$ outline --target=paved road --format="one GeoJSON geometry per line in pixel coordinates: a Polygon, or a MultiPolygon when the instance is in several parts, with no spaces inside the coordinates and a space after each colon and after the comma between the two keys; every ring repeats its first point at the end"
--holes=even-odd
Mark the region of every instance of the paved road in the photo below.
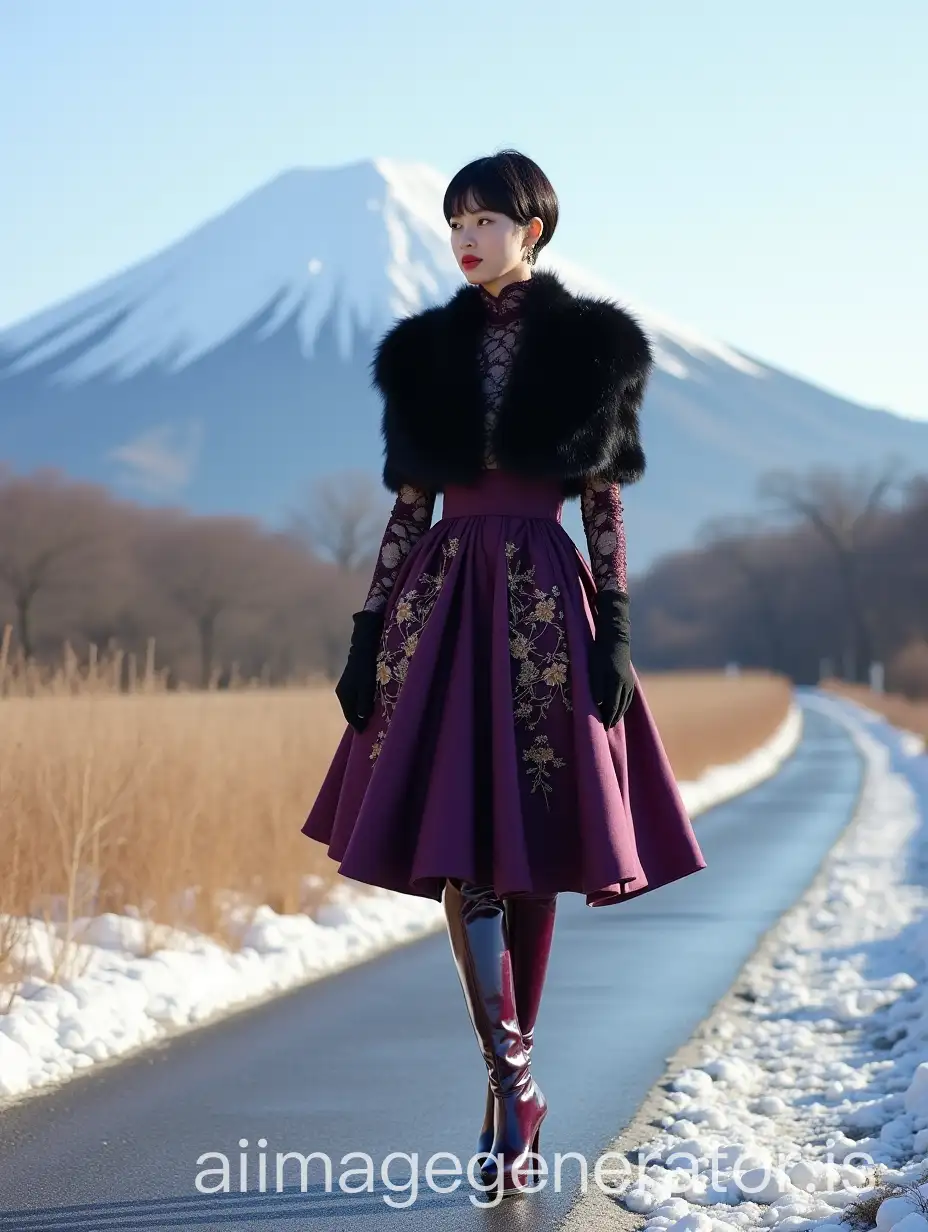
{"type": "MultiPolygon", "coordinates": [[[[410,1230],[556,1228],[576,1198],[576,1171],[560,1187],[477,1210],[466,1177],[457,1192],[438,1193],[425,1182],[425,1160],[438,1151],[452,1152],[466,1164],[482,1111],[485,1077],[444,934],[438,934],[73,1082],[0,1115],[0,1228],[18,1232],[136,1229],[371,1230],[396,1223],[410,1230]],[[245,1191],[201,1197],[194,1186],[199,1155],[221,1151],[231,1159],[236,1188],[240,1152],[250,1168],[245,1191]],[[294,1161],[283,1192],[275,1191],[274,1152],[324,1152],[332,1161],[334,1188],[326,1194],[319,1162],[304,1193],[294,1161]],[[409,1166],[397,1162],[388,1174],[406,1191],[391,1192],[380,1178],[381,1164],[391,1151],[419,1152],[419,1193],[408,1209],[392,1209],[384,1200],[408,1201],[409,1166]],[[373,1161],[376,1185],[366,1192],[342,1193],[338,1178],[363,1190],[364,1175],[346,1175],[360,1160],[340,1161],[349,1152],[367,1152],[373,1161]],[[258,1139],[265,1138],[269,1178],[262,1194],[257,1173],[258,1139]]],[[[618,908],[587,909],[579,895],[561,897],[551,970],[538,1026],[535,1069],[551,1106],[542,1134],[543,1153],[582,1151],[591,1162],[633,1114],[671,1055],[729,986],[760,936],[797,897],[852,814],[862,778],[858,754],[844,728],[809,708],[801,746],[774,778],[747,794],[700,817],[696,827],[710,867],[695,876],[618,908]]]]}

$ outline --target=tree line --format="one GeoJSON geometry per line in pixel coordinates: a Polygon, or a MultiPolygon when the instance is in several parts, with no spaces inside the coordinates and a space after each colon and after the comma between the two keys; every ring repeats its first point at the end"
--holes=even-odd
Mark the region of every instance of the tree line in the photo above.
{"type": "Polygon", "coordinates": [[[882,465],[848,471],[820,468],[800,474],[775,469],[760,477],[755,510],[747,516],[714,520],[702,526],[695,549],[662,558],[635,586],[633,641],[639,659],[653,669],[720,666],[731,662],[783,672],[798,684],[814,684],[824,675],[862,683],[870,682],[872,663],[882,666],[886,688],[914,697],[928,696],[928,475],[906,476],[903,463],[892,459],[882,465]]]}
{"type": "MultiPolygon", "coordinates": [[[[392,498],[371,474],[351,470],[314,481],[280,530],[246,517],[195,515],[180,508],[150,508],[117,497],[100,485],[74,481],[53,469],[19,475],[0,467],[0,626],[11,625],[15,653],[31,661],[54,662],[67,642],[75,653],[112,646],[142,658],[154,638],[159,664],[177,684],[222,686],[232,672],[274,684],[315,676],[335,680],[343,665],[354,611],[363,601],[392,498]]],[[[905,478],[898,462],[852,473],[821,469],[802,474],[771,470],[760,482],[752,514],[707,523],[691,549],[668,555],[631,581],[634,659],[640,670],[721,667],[731,662],[783,672],[798,683],[814,683],[823,673],[866,682],[873,662],[884,664],[887,687],[917,697],[928,693],[928,475],[905,478]]]]}
{"type": "Polygon", "coordinates": [[[362,602],[388,509],[369,475],[353,471],[318,482],[279,531],[241,516],[199,516],[179,508],[149,508],[116,497],[101,485],[73,481],[55,469],[42,469],[24,476],[0,468],[0,627],[11,625],[13,653],[28,661],[59,661],[65,644],[80,658],[93,648],[117,648],[142,660],[153,638],[158,662],[171,683],[221,687],[231,673],[276,684],[314,676],[334,677],[342,668],[351,628],[350,613],[362,602]]]}

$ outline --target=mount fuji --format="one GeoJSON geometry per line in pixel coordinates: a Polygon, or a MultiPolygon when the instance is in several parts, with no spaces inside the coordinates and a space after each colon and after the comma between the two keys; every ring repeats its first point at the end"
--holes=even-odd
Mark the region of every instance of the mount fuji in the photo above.
{"type": "MultiPolygon", "coordinates": [[[[447,178],[427,165],[378,158],[333,168],[288,170],[154,256],[0,332],[0,459],[21,470],[49,464],[143,502],[181,504],[196,512],[250,514],[275,525],[296,505],[313,477],[350,467],[380,472],[379,400],[370,385],[369,364],[375,342],[397,317],[447,299],[462,282],[440,207],[447,178]]],[[[928,424],[849,402],[621,297],[593,275],[544,251],[538,266],[553,269],[571,290],[616,298],[633,310],[655,343],[656,367],[640,417],[649,473],[625,494],[630,566],[642,569],[662,552],[688,546],[700,521],[751,508],[757,475],[771,467],[852,466],[901,455],[912,468],[928,471],[928,424]]],[[[576,538],[580,524],[576,501],[565,505],[565,526],[576,538]]]]}

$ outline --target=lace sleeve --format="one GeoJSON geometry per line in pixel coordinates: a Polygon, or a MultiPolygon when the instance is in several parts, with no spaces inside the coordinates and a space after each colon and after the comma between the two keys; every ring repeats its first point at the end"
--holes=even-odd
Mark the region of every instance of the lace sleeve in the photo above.
{"type": "Polygon", "coordinates": [[[589,552],[591,568],[598,591],[610,590],[627,592],[626,540],[620,484],[593,478],[586,482],[581,497],[581,514],[589,552]]]}
{"type": "Polygon", "coordinates": [[[385,608],[400,568],[412,547],[431,524],[436,496],[435,492],[404,484],[399,492],[382,539],[368,596],[363,606],[365,610],[379,611],[385,608]]]}

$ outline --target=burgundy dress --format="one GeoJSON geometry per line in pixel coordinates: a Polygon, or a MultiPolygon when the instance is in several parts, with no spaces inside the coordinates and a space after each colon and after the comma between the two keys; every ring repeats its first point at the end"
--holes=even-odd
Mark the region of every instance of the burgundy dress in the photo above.
{"type": "MultiPolygon", "coordinates": [[[[591,479],[580,498],[592,571],[561,524],[563,497],[557,481],[525,479],[499,469],[488,448],[479,484],[446,486],[442,519],[431,525],[436,493],[409,486],[400,491],[385,532],[365,608],[385,611],[373,715],[361,734],[347,725],[302,832],[326,844],[341,873],[364,883],[440,900],[446,876],[493,885],[499,895],[578,891],[592,907],[620,902],[700,870],[705,864],[639,681],[624,720],[608,731],[602,726],[589,686],[587,659],[593,636],[592,606],[597,588],[626,589],[625,533],[619,485],[591,479]]],[[[496,414],[520,332],[522,307],[530,281],[508,284],[497,297],[479,288],[488,315],[479,354],[488,425],[496,414]]]]}

